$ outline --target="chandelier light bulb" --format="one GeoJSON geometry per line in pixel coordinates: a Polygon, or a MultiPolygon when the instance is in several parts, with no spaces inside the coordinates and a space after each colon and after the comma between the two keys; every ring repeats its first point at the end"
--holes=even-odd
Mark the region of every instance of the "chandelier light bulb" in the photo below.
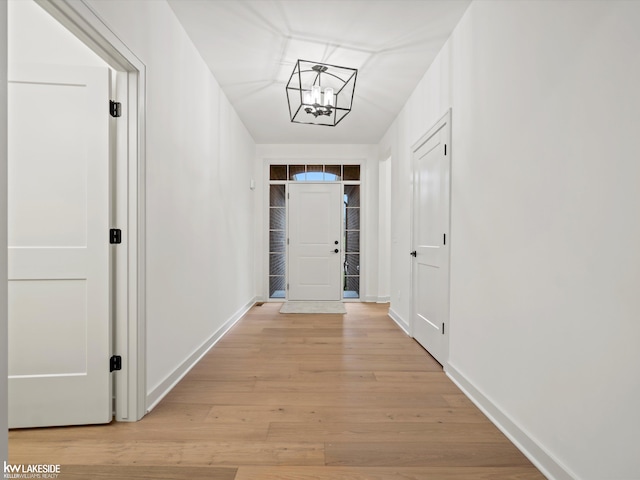
{"type": "Polygon", "coordinates": [[[307,105],[311,105],[315,102],[313,102],[312,92],[308,90],[305,90],[303,93],[303,104],[307,105]]]}
{"type": "Polygon", "coordinates": [[[313,86],[312,87],[312,96],[313,104],[321,104],[321,88],[319,85],[315,85],[313,86]]]}
{"type": "Polygon", "coordinates": [[[327,87],[324,92],[324,105],[328,107],[330,107],[334,106],[334,92],[333,88],[327,87]]]}

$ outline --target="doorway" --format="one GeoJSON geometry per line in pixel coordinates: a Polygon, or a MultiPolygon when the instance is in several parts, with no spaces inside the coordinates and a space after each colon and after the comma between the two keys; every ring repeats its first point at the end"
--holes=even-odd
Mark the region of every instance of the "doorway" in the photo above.
{"type": "MultiPolygon", "coordinates": [[[[119,117],[111,130],[117,134],[110,137],[108,129],[103,131],[114,155],[110,165],[107,158],[106,170],[101,174],[111,186],[112,196],[103,196],[108,218],[100,220],[101,226],[95,229],[95,236],[100,235],[100,251],[107,251],[107,260],[99,259],[100,269],[112,269],[98,295],[106,299],[105,311],[110,318],[101,327],[103,334],[100,341],[100,359],[90,360],[102,371],[106,370],[108,387],[113,387],[115,399],[108,390],[106,396],[100,394],[101,418],[114,416],[118,421],[136,421],[145,414],[146,387],[144,381],[144,227],[144,82],[144,66],[117,38],[88,7],[81,2],[38,0],[36,7],[51,23],[60,27],[84,48],[89,47],[116,72],[107,78],[115,88],[113,99],[121,105],[119,117]],[[110,228],[121,229],[121,244],[109,246],[110,228]],[[122,370],[110,372],[110,354],[120,355],[122,370]]],[[[66,350],[64,367],[71,376],[82,376],[78,368],[81,363],[82,350],[74,347],[66,350]]],[[[30,426],[53,424],[96,423],[92,420],[75,420],[43,421],[34,418],[30,426]]],[[[81,298],[83,289],[79,286],[82,272],[62,272],[71,282],[81,298]]],[[[25,300],[20,298],[25,282],[19,284],[14,296],[14,312],[18,303],[24,309],[25,300]]],[[[50,308],[42,314],[37,312],[20,312],[21,318],[32,314],[32,318],[51,319],[50,308]]],[[[59,374],[41,371],[36,375],[15,370],[13,376],[23,378],[59,374]]],[[[80,326],[83,310],[79,302],[72,309],[75,314],[75,327],[80,326]]],[[[74,259],[62,262],[62,256],[52,256],[53,261],[65,266],[78,266],[74,259]]],[[[108,97],[101,99],[103,118],[109,119],[108,97]]],[[[45,288],[41,293],[48,298],[59,298],[52,289],[45,288]]],[[[65,246],[65,251],[72,251],[68,247],[82,246],[82,242],[75,239],[65,246]]],[[[47,387],[35,387],[40,397],[47,397],[47,387]]],[[[83,82],[61,82],[66,86],[79,85],[83,82]]],[[[66,328],[54,332],[58,336],[65,336],[66,328]]],[[[15,352],[23,342],[11,342],[15,352]]],[[[72,208],[80,203],[72,200],[68,203],[72,208]]],[[[17,261],[12,261],[11,269],[19,266],[17,261]]],[[[31,29],[32,34],[36,39],[39,31],[31,29]]],[[[59,225],[49,230],[60,232],[59,225]]],[[[79,143],[77,136],[69,144],[79,143]]],[[[80,339],[81,327],[75,338],[80,339]]],[[[26,414],[36,416],[33,411],[26,414]]],[[[51,343],[56,340],[52,334],[51,343]]],[[[42,361],[38,370],[42,370],[42,361]]]]}
{"type": "Polygon", "coordinates": [[[449,247],[451,155],[450,140],[450,111],[432,127],[413,148],[413,208],[412,231],[413,242],[412,261],[412,305],[411,328],[412,335],[442,366],[448,361],[449,305],[449,247]]]}
{"type": "Polygon", "coordinates": [[[361,166],[354,164],[273,164],[269,166],[267,259],[268,271],[267,280],[268,298],[275,301],[288,300],[311,300],[319,298],[337,300],[357,301],[360,297],[361,260],[361,166]],[[318,257],[313,268],[308,264],[303,268],[301,262],[301,248],[311,248],[299,244],[298,239],[308,242],[310,238],[295,237],[297,234],[310,233],[320,225],[313,223],[313,218],[322,218],[327,221],[321,232],[316,230],[318,237],[327,237],[315,247],[329,257],[322,261],[318,257]],[[325,285],[325,293],[312,292],[306,287],[300,289],[306,282],[309,286],[315,282],[325,285]],[[310,228],[293,232],[292,227],[298,228],[298,222],[311,222],[310,228]],[[322,281],[318,274],[331,275],[331,284],[326,276],[322,281]],[[298,205],[307,200],[311,203],[298,205]],[[337,292],[334,284],[337,278],[337,292]],[[313,195],[310,190],[318,190],[313,195]]]}

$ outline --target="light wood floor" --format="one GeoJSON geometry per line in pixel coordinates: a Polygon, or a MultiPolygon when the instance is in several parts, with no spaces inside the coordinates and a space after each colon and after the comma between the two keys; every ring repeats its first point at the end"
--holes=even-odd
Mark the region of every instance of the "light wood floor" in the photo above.
{"type": "Polygon", "coordinates": [[[62,464],[60,479],[293,480],[413,480],[544,479],[538,470],[487,420],[445,375],[439,365],[387,317],[387,305],[347,303],[348,315],[279,315],[280,303],[254,307],[150,414],[138,423],[114,423],[110,425],[10,431],[10,462],[16,464],[62,464]]]}

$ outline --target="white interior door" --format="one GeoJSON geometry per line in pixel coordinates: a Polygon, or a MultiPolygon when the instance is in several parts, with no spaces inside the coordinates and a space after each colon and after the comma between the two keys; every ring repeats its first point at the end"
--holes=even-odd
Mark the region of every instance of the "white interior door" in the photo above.
{"type": "Polygon", "coordinates": [[[288,300],[297,301],[341,301],[341,264],[342,254],[341,250],[342,214],[342,185],[333,183],[312,184],[308,183],[290,183],[289,188],[289,259],[288,263],[289,279],[288,300]]]}
{"type": "Polygon", "coordinates": [[[106,423],[112,419],[111,381],[109,372],[110,342],[109,222],[109,70],[105,68],[37,66],[15,65],[9,68],[8,121],[9,147],[8,161],[9,363],[9,427],[22,427],[106,423]]]}
{"type": "Polygon", "coordinates": [[[450,187],[450,156],[446,153],[449,127],[448,120],[439,122],[432,134],[428,134],[425,142],[414,152],[413,159],[414,164],[413,235],[414,255],[413,266],[413,298],[412,333],[414,338],[437,360],[442,364],[446,362],[448,354],[449,284],[449,250],[447,244],[447,236],[449,229],[450,187]]]}

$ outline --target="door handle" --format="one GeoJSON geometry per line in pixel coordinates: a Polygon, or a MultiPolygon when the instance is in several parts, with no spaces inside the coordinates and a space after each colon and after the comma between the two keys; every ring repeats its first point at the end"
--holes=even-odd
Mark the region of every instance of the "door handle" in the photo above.
{"type": "Polygon", "coordinates": [[[410,255],[415,258],[416,256],[417,258],[417,251],[413,250],[415,251],[410,252],[410,255]]]}

